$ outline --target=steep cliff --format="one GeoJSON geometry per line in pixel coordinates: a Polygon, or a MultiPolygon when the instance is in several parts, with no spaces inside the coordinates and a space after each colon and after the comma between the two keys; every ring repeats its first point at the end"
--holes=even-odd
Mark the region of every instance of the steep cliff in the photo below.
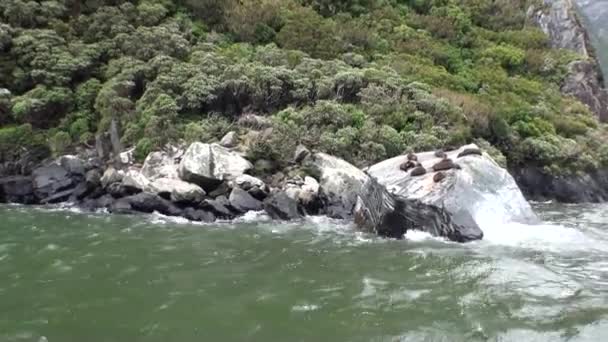
{"type": "Polygon", "coordinates": [[[561,86],[562,92],[575,97],[585,104],[604,122],[608,122],[608,92],[605,88],[603,76],[588,35],[577,13],[577,7],[573,0],[545,0],[543,6],[539,7],[531,6],[528,12],[532,20],[536,24],[549,36],[552,47],[571,50],[581,55],[584,59],[571,62],[568,67],[568,73],[561,86]]]}

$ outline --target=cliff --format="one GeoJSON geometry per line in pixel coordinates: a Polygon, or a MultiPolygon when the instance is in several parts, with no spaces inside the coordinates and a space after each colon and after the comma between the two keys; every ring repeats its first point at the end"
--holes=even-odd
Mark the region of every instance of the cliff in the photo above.
{"type": "Polygon", "coordinates": [[[568,66],[568,73],[561,86],[561,90],[565,94],[572,95],[585,104],[597,115],[602,122],[608,121],[608,92],[605,88],[602,72],[594,51],[590,38],[578,14],[576,5],[573,0],[546,0],[543,7],[531,7],[528,12],[532,19],[549,37],[553,48],[572,50],[586,59],[571,62],[568,66]]]}

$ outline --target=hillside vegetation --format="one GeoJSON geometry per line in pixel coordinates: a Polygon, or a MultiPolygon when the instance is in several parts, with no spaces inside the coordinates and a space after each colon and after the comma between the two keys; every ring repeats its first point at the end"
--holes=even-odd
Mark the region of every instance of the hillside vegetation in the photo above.
{"type": "Polygon", "coordinates": [[[123,144],[135,147],[139,158],[171,141],[214,141],[230,130],[239,131],[252,160],[269,159],[283,167],[291,158],[297,143],[334,154],[362,166],[409,151],[448,148],[475,141],[508,166],[535,165],[554,173],[596,169],[608,163],[608,150],[604,129],[582,103],[560,94],[559,86],[569,62],[583,57],[549,48],[546,35],[527,23],[525,12],[531,1],[517,0],[145,0],[55,0],[47,1],[1,0],[0,5],[0,89],[0,115],[0,155],[5,161],[34,145],[48,145],[54,153],[62,153],[79,144],[93,145],[96,133],[107,130],[112,117],[121,123],[123,144]],[[266,116],[272,129],[254,135],[236,121],[246,113],[266,116]]]}

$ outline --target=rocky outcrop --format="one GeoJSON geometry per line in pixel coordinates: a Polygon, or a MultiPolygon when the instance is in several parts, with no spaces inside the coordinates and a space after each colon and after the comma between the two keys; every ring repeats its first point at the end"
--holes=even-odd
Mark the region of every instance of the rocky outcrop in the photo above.
{"type": "Polygon", "coordinates": [[[178,172],[179,162],[184,152],[177,148],[172,151],[160,151],[152,152],[146,157],[141,171],[144,176],[150,180],[153,180],[159,178],[164,178],[175,179],[179,178],[178,172]]]}
{"type": "Polygon", "coordinates": [[[448,152],[445,160],[450,160],[456,165],[452,169],[439,171],[445,175],[439,183],[434,180],[436,172],[432,172],[434,166],[442,162],[442,158],[437,158],[433,152],[417,153],[418,162],[429,172],[419,176],[414,176],[400,169],[400,165],[408,161],[406,156],[400,156],[379,163],[369,168],[368,174],[386,187],[390,194],[403,198],[419,200],[424,204],[441,208],[451,215],[455,224],[465,227],[470,226],[471,220],[483,229],[485,225],[501,222],[523,222],[527,223],[536,222],[537,218],[521,192],[512,176],[486,154],[481,155],[471,154],[459,158],[458,155],[467,149],[477,149],[476,145],[466,145],[457,150],[448,152]]]}
{"type": "Polygon", "coordinates": [[[357,201],[357,197],[368,177],[364,172],[351,164],[339,158],[323,153],[315,153],[306,160],[307,167],[313,169],[315,174],[319,174],[320,195],[323,199],[324,203],[325,212],[329,217],[344,219],[352,218],[353,210],[357,201]]]}
{"type": "Polygon", "coordinates": [[[274,193],[264,200],[263,205],[265,211],[269,214],[271,218],[283,220],[293,220],[302,217],[298,206],[298,202],[293,199],[289,197],[283,192],[277,192],[279,193],[274,193]]]}
{"type": "Polygon", "coordinates": [[[192,143],[186,151],[179,165],[179,174],[181,179],[198,185],[207,191],[211,190],[218,186],[221,182],[233,179],[243,174],[254,166],[251,163],[236,153],[229,150],[217,144],[192,143]]]}
{"type": "Polygon", "coordinates": [[[401,239],[408,230],[417,230],[426,231],[435,236],[445,237],[453,241],[466,242],[483,239],[483,232],[471,219],[465,224],[457,224],[450,213],[435,205],[425,203],[418,199],[410,199],[398,194],[391,193],[374,178],[370,177],[364,185],[355,208],[355,222],[362,229],[383,236],[401,239]]]}
{"type": "Polygon", "coordinates": [[[589,173],[566,174],[561,176],[557,176],[549,174],[541,168],[530,166],[509,170],[516,180],[527,198],[541,201],[548,200],[556,200],[560,202],[569,203],[603,202],[608,200],[608,170],[599,170],[589,173]]]}
{"type": "Polygon", "coordinates": [[[260,211],[263,209],[263,205],[261,201],[255,198],[247,192],[237,187],[238,188],[234,188],[230,194],[229,199],[230,206],[240,213],[245,213],[249,211],[260,211]]]}
{"type": "Polygon", "coordinates": [[[28,176],[12,176],[0,179],[0,203],[12,203],[33,204],[37,202],[32,183],[32,178],[28,176]]]}
{"type": "Polygon", "coordinates": [[[568,67],[570,72],[563,81],[561,89],[564,94],[572,95],[585,104],[604,122],[608,121],[608,92],[605,88],[603,77],[588,35],[578,16],[576,5],[573,0],[545,0],[542,8],[530,7],[528,14],[534,23],[538,25],[549,37],[552,47],[571,50],[582,56],[582,60],[572,62],[568,67]]]}

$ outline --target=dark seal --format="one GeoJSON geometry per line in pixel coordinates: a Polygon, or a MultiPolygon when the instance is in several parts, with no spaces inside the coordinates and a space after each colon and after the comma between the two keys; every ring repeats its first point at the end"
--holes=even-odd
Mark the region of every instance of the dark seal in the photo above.
{"type": "Polygon", "coordinates": [[[442,180],[446,178],[446,177],[445,173],[441,172],[437,172],[433,177],[433,181],[436,183],[438,183],[442,181],[442,180]]]}
{"type": "Polygon", "coordinates": [[[482,156],[482,152],[480,149],[476,148],[468,148],[459,153],[457,157],[459,158],[471,155],[475,155],[482,156]]]}
{"type": "Polygon", "coordinates": [[[407,156],[408,161],[417,161],[418,159],[417,155],[414,153],[408,153],[407,156]]]}
{"type": "Polygon", "coordinates": [[[421,176],[427,173],[426,169],[422,166],[421,165],[416,167],[410,172],[410,174],[412,177],[421,176]]]}
{"type": "Polygon", "coordinates": [[[437,150],[438,151],[435,151],[434,155],[436,156],[434,157],[443,158],[447,158],[447,154],[442,150],[437,150]]]}
{"type": "Polygon", "coordinates": [[[437,172],[438,171],[442,171],[449,170],[457,167],[456,166],[456,165],[451,159],[447,158],[445,159],[444,159],[434,165],[433,166],[433,171],[437,172]]]}
{"type": "Polygon", "coordinates": [[[415,161],[411,160],[407,160],[409,161],[403,163],[400,165],[400,169],[403,171],[408,171],[413,168],[414,168],[420,164],[415,161]]]}

